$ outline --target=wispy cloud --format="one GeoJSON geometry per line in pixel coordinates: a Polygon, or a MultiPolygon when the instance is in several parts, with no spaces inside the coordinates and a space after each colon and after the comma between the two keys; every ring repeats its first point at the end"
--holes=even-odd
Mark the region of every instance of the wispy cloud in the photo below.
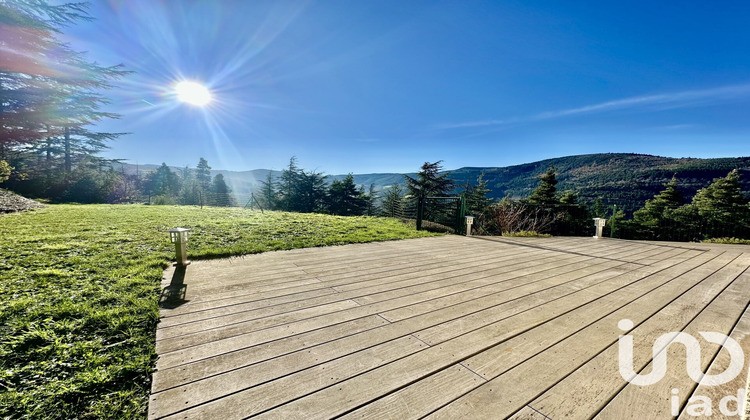
{"type": "Polygon", "coordinates": [[[693,129],[701,127],[701,125],[695,124],[675,124],[673,125],[669,125],[654,127],[654,129],[664,131],[671,131],[682,130],[693,129]]]}
{"type": "Polygon", "coordinates": [[[435,128],[444,129],[453,129],[479,127],[498,126],[575,116],[628,110],[645,111],[655,111],[680,108],[704,106],[736,100],[750,98],[750,84],[742,84],[709,89],[693,90],[633,97],[573,108],[549,111],[523,117],[516,117],[504,119],[495,119],[454,123],[436,125],[435,128]]]}

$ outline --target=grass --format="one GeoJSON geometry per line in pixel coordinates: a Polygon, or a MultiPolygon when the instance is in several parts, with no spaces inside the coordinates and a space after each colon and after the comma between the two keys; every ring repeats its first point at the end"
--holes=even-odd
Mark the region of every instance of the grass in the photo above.
{"type": "Polygon", "coordinates": [[[502,233],[502,236],[511,237],[540,237],[547,238],[552,236],[553,235],[539,233],[535,231],[519,231],[517,232],[506,232],[502,233]]]}
{"type": "Polygon", "coordinates": [[[750,245],[750,240],[746,239],[742,239],[731,237],[725,237],[721,238],[712,238],[700,241],[704,243],[727,244],[731,244],[750,245]]]}
{"type": "Polygon", "coordinates": [[[261,213],[238,209],[150,206],[54,205],[41,210],[0,216],[0,418],[145,418],[152,370],[155,363],[154,337],[157,322],[160,279],[174,252],[165,230],[178,226],[190,228],[189,257],[194,260],[296,248],[430,236],[394,219],[271,212],[261,213]]]}

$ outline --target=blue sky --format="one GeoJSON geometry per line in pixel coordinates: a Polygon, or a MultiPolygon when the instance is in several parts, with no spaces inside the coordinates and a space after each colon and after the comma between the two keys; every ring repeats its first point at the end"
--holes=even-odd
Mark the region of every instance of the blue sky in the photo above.
{"type": "Polygon", "coordinates": [[[331,173],[410,172],[426,161],[443,160],[447,169],[469,166],[502,166],[567,155],[604,152],[633,152],[679,157],[750,156],[750,1],[703,2],[502,1],[332,0],[310,1],[260,0],[94,0],[89,13],[97,20],[66,29],[67,40],[101,64],[122,64],[134,72],[112,89],[110,110],[123,114],[121,119],[100,124],[102,130],[133,133],[116,141],[107,155],[131,162],[194,166],[202,155],[215,168],[238,170],[261,168],[281,169],[296,154],[302,167],[331,173]],[[208,84],[215,99],[208,108],[197,108],[177,101],[171,87],[183,78],[208,84]]]}

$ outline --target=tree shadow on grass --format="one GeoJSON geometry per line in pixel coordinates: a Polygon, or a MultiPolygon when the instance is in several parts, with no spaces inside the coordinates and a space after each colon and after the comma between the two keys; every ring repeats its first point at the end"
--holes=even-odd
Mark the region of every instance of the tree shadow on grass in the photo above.
{"type": "Polygon", "coordinates": [[[187,286],[184,281],[187,266],[177,266],[175,270],[169,286],[166,287],[162,290],[159,301],[159,306],[168,309],[174,309],[189,301],[185,300],[187,286]]]}

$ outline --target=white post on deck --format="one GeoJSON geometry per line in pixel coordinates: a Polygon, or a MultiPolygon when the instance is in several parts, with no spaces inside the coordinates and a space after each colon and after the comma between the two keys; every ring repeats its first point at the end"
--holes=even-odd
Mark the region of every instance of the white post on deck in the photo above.
{"type": "Polygon", "coordinates": [[[181,266],[185,266],[190,264],[190,261],[187,260],[187,247],[188,235],[189,229],[179,227],[169,230],[171,242],[175,244],[175,253],[176,265],[181,266]]]}
{"type": "Polygon", "coordinates": [[[596,229],[596,233],[594,237],[592,238],[598,239],[602,237],[603,235],[603,227],[604,227],[606,223],[606,219],[597,217],[593,219],[595,224],[596,229]]]}
{"type": "Polygon", "coordinates": [[[474,217],[472,216],[465,216],[466,224],[466,236],[471,236],[471,229],[473,222],[474,217]]]}

